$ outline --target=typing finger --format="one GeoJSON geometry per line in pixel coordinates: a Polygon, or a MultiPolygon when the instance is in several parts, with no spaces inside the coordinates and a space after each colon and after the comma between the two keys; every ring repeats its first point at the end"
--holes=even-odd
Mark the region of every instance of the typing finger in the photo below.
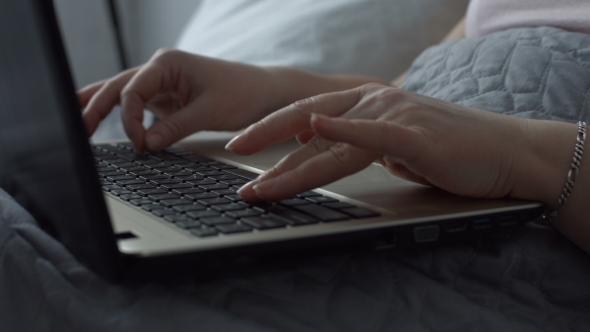
{"type": "MultiPolygon", "coordinates": [[[[296,167],[277,176],[267,180],[263,180],[253,186],[253,191],[258,199],[266,201],[276,201],[287,198],[304,191],[316,188],[357,172],[369,166],[379,155],[371,151],[360,149],[344,143],[336,143],[327,150],[303,162],[296,167]]],[[[248,200],[248,196],[243,197],[248,200]]]]}
{"type": "Polygon", "coordinates": [[[145,135],[146,131],[143,125],[143,118],[147,103],[160,93],[163,92],[174,91],[175,87],[175,79],[172,74],[172,69],[168,67],[164,62],[156,65],[152,64],[145,66],[139,71],[125,87],[121,94],[122,118],[124,128],[128,136],[133,143],[136,150],[141,151],[145,149],[145,135]]]}
{"type": "Polygon", "coordinates": [[[226,148],[240,154],[251,154],[261,150],[271,144],[281,142],[291,138],[301,132],[310,129],[309,122],[312,113],[320,113],[331,116],[339,116],[347,111],[358,103],[360,96],[360,90],[355,89],[340,92],[328,93],[299,101],[272,114],[247,128],[244,133],[236,137],[228,144],[226,148]]]}
{"type": "Polygon", "coordinates": [[[88,102],[86,108],[83,113],[83,116],[89,135],[92,135],[100,123],[112,110],[120,101],[120,92],[134,75],[136,71],[134,70],[129,70],[118,75],[100,84],[88,87],[88,93],[84,88],[83,93],[85,99],[88,96],[92,90],[98,88],[88,102]]]}

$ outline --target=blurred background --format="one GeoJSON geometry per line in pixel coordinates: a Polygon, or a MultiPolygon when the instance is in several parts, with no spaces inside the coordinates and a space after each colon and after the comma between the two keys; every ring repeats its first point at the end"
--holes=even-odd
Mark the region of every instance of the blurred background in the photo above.
{"type": "MultiPolygon", "coordinates": [[[[76,86],[79,88],[96,81],[111,77],[125,68],[137,66],[147,61],[158,48],[171,47],[211,57],[263,66],[289,66],[319,73],[360,74],[391,80],[408,68],[417,55],[427,47],[438,43],[465,14],[467,0],[226,0],[54,0],[76,86]]],[[[93,138],[98,141],[125,137],[120,120],[120,112],[116,110],[103,123],[93,138]]],[[[153,121],[148,114],[145,123],[147,127],[153,121]]]]}

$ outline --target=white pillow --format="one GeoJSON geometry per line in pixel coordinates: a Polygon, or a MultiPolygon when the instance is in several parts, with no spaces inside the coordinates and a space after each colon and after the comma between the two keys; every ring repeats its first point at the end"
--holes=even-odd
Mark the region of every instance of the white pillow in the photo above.
{"type": "Polygon", "coordinates": [[[178,42],[178,49],[213,57],[265,66],[272,65],[290,66],[322,73],[351,73],[369,75],[391,80],[406,69],[417,55],[426,47],[441,40],[446,34],[465,13],[468,0],[245,0],[205,0],[192,18],[178,42]]]}

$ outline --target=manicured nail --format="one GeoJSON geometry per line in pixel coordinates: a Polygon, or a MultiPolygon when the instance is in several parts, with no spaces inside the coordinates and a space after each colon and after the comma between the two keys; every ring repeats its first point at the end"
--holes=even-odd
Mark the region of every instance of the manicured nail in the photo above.
{"type": "Polygon", "coordinates": [[[232,151],[237,147],[242,144],[245,139],[245,135],[241,134],[232,139],[231,141],[226,144],[225,149],[229,151],[232,151]]]}
{"type": "Polygon", "coordinates": [[[156,133],[149,136],[146,141],[148,149],[152,151],[158,151],[160,150],[163,143],[163,139],[161,135],[156,133]]]}
{"type": "Polygon", "coordinates": [[[272,193],[273,189],[278,185],[278,179],[274,178],[255,185],[254,184],[253,189],[256,194],[260,199],[261,197],[262,199],[261,194],[267,194],[272,193]]]}

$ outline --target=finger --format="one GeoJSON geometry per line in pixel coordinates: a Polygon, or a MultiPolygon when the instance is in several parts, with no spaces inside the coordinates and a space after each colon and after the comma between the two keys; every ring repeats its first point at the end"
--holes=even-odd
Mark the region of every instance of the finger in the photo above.
{"type": "Polygon", "coordinates": [[[101,80],[103,81],[96,82],[90,85],[84,87],[77,92],[77,94],[79,102],[81,108],[85,108],[88,104],[91,99],[100,88],[105,84],[106,80],[101,80]]]}
{"type": "Polygon", "coordinates": [[[86,108],[83,113],[83,118],[85,122],[89,135],[92,135],[100,123],[112,110],[119,103],[120,97],[120,93],[125,86],[137,71],[134,70],[128,70],[128,71],[121,73],[113,78],[104,82],[100,87],[92,86],[92,88],[99,88],[92,96],[87,104],[86,108]]]}
{"type": "Polygon", "coordinates": [[[161,150],[183,138],[201,130],[208,128],[211,121],[211,116],[209,110],[214,109],[212,101],[206,95],[202,95],[190,104],[168,116],[162,118],[148,129],[145,135],[145,146],[148,150],[156,152],[161,150]]]}
{"type": "MultiPolygon", "coordinates": [[[[337,180],[346,176],[357,172],[369,166],[379,155],[371,151],[356,148],[348,144],[342,143],[336,143],[329,149],[303,162],[295,168],[268,180],[261,181],[252,187],[257,198],[266,201],[276,201],[291,197],[296,194],[304,191],[314,189],[337,180]]],[[[243,197],[247,200],[249,196],[245,195],[243,197]]]]}
{"type": "Polygon", "coordinates": [[[247,128],[244,133],[233,139],[226,147],[228,149],[240,154],[251,154],[261,150],[271,144],[281,142],[291,138],[301,132],[310,128],[309,120],[312,113],[320,113],[332,116],[338,116],[344,113],[357,104],[360,98],[361,89],[354,89],[345,91],[323,94],[297,102],[274,113],[247,128]]]}
{"type": "Polygon", "coordinates": [[[298,134],[296,136],[297,141],[302,145],[306,144],[308,142],[315,136],[315,132],[308,130],[309,131],[305,131],[298,134]]]}
{"type": "Polygon", "coordinates": [[[393,122],[384,120],[368,120],[337,118],[326,117],[315,113],[310,121],[316,134],[328,140],[348,143],[359,148],[365,149],[377,152],[381,154],[403,159],[407,159],[411,160],[423,151],[424,143],[423,137],[421,133],[415,130],[402,126],[398,125],[393,122]]]}
{"type": "Polygon", "coordinates": [[[148,102],[162,92],[173,90],[173,84],[171,76],[167,66],[162,64],[156,65],[146,65],[140,70],[137,73],[125,87],[120,96],[121,101],[123,126],[127,135],[133,143],[136,150],[143,151],[145,147],[145,135],[146,131],[143,124],[144,111],[148,102]]]}

